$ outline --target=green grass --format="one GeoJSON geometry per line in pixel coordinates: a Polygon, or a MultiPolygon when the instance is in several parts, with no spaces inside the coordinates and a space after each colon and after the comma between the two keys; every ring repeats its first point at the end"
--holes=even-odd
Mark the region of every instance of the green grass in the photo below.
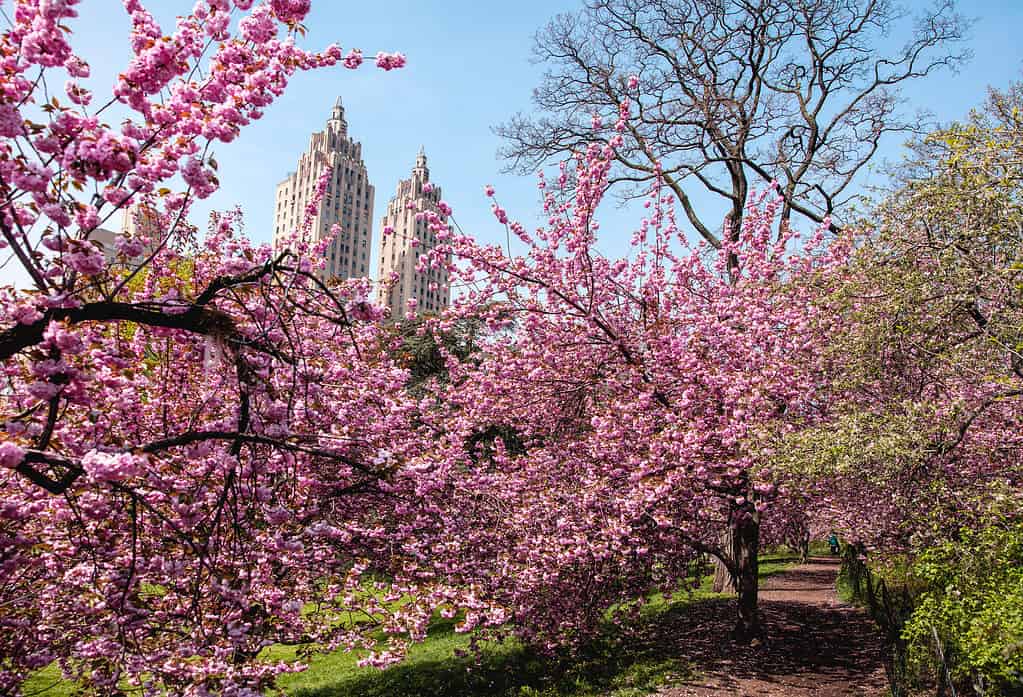
{"type": "MultiPolygon", "coordinates": [[[[426,641],[413,647],[405,662],[385,670],[357,667],[357,656],[342,651],[315,655],[306,661],[310,669],[298,674],[282,676],[277,683],[281,693],[293,697],[462,697],[485,695],[492,697],[636,697],[652,693],[660,685],[693,676],[696,668],[678,660],[660,637],[672,636],[672,628],[691,602],[721,601],[728,596],[711,592],[712,577],[707,576],[689,598],[681,595],[669,600],[654,594],[627,635],[610,623],[595,640],[568,658],[554,659],[537,654],[515,640],[485,646],[480,654],[470,650],[469,637],[455,632],[453,621],[436,621],[426,641]]],[[[71,697],[74,685],[60,679],[59,669],[53,664],[25,682],[26,694],[38,693],[41,697],[71,697]]],[[[762,554],[759,567],[761,580],[783,571],[799,560],[793,554],[762,554]]],[[[296,647],[275,646],[267,650],[267,659],[291,661],[299,655],[296,647]]]]}
{"type": "Polygon", "coordinates": [[[770,577],[778,574],[790,568],[799,562],[798,554],[793,554],[784,550],[783,552],[764,554],[760,555],[758,566],[758,575],[761,582],[770,577]]]}
{"type": "MultiPolygon", "coordinates": [[[[469,651],[469,638],[454,632],[451,622],[434,624],[426,641],[414,647],[405,662],[383,671],[356,666],[357,657],[341,652],[311,658],[307,672],[282,677],[278,683],[284,693],[293,697],[468,697],[478,695],[498,697],[593,697],[600,695],[635,697],[649,694],[662,684],[693,676],[696,667],[682,663],[664,651],[661,641],[637,641],[610,624],[598,638],[569,659],[555,660],[540,656],[513,640],[486,647],[478,657],[469,651]],[[459,651],[471,654],[459,658],[459,651]]],[[[643,611],[636,634],[654,636],[670,633],[673,617],[685,612],[686,604],[729,597],[711,592],[712,576],[706,576],[691,597],[679,596],[669,601],[657,593],[643,611]]],[[[784,571],[799,560],[789,553],[761,554],[759,568],[761,580],[784,571]]],[[[289,660],[296,650],[279,648],[272,651],[273,658],[289,660]]]]}
{"type": "MultiPolygon", "coordinates": [[[[426,641],[414,647],[403,663],[385,670],[357,667],[357,656],[342,652],[316,656],[309,662],[310,668],[303,673],[281,677],[279,684],[285,694],[295,697],[414,697],[466,697],[470,695],[489,695],[504,697],[539,697],[605,695],[610,693],[618,697],[646,694],[671,676],[689,674],[689,667],[661,654],[656,648],[640,645],[620,636],[609,626],[599,637],[570,658],[559,660],[537,654],[514,639],[487,645],[478,653],[471,650],[468,636],[456,633],[451,622],[433,625],[426,641]]],[[[677,611],[689,600],[667,602],[657,595],[644,610],[639,623],[656,623],[672,610],[677,611]]],[[[272,657],[286,660],[295,650],[275,649],[272,657]]],[[[693,599],[712,595],[699,590],[693,599]]]]}
{"type": "Polygon", "coordinates": [[[36,695],[48,697],[71,697],[74,693],[74,683],[63,679],[58,664],[54,663],[37,672],[26,680],[22,687],[24,696],[29,697],[36,695]]]}

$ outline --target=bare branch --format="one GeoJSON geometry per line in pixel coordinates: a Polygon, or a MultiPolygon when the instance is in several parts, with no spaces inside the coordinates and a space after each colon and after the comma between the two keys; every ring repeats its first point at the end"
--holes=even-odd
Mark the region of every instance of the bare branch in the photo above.
{"type": "Polygon", "coordinates": [[[847,191],[887,135],[921,132],[923,116],[902,114],[899,86],[943,69],[956,70],[970,55],[961,46],[970,24],[956,10],[955,0],[939,0],[912,22],[893,0],[588,0],[580,13],[558,15],[535,37],[534,58],[548,68],[532,96],[537,116],[517,115],[494,129],[506,142],[500,153],[513,171],[533,171],[551,161],[562,161],[591,141],[606,141],[607,134],[591,125],[594,114],[613,124],[622,98],[632,99],[634,115],[609,180],[639,187],[653,179],[653,163],[659,162],[693,229],[714,244],[721,244],[704,217],[692,204],[694,192],[702,190],[725,201],[729,207],[728,234],[736,235],[752,180],[767,185],[776,180],[785,203],[784,220],[793,212],[816,223],[840,213],[847,191]],[[883,50],[890,28],[904,28],[908,37],[901,48],[883,50]],[[641,78],[637,92],[626,87],[629,74],[641,78]]]}

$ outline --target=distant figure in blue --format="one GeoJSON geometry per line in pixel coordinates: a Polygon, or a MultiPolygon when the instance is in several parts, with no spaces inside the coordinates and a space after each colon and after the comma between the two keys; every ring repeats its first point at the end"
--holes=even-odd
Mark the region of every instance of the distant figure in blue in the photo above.
{"type": "Polygon", "coordinates": [[[839,541],[837,536],[833,531],[828,538],[828,542],[830,549],[830,553],[833,555],[839,555],[839,541]]]}

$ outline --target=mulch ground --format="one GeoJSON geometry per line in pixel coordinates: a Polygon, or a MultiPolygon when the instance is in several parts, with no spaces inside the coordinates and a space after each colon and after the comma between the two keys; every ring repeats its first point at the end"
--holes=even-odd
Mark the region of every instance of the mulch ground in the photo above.
{"type": "Polygon", "coordinates": [[[766,627],[767,640],[749,647],[736,646],[725,638],[734,620],[734,603],[704,603],[704,612],[689,614],[671,642],[680,660],[696,667],[698,676],[663,689],[657,693],[660,697],[705,697],[725,695],[740,697],[854,697],[876,697],[884,693],[887,686],[875,627],[861,610],[840,601],[834,591],[839,565],[836,559],[814,558],[807,563],[769,578],[761,588],[760,605],[766,627]]]}

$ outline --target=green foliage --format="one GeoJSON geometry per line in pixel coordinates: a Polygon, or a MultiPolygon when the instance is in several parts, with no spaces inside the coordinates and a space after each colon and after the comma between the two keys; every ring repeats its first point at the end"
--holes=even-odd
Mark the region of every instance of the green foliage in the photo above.
{"type": "Polygon", "coordinates": [[[927,432],[926,423],[933,410],[925,404],[908,402],[892,406],[887,412],[850,408],[844,413],[838,413],[825,425],[786,434],[770,457],[770,467],[814,482],[839,476],[855,475],[873,484],[884,484],[901,471],[916,464],[926,457],[932,447],[933,435],[927,432]]]}
{"type": "Polygon", "coordinates": [[[977,531],[964,531],[961,536],[924,552],[910,570],[916,580],[926,586],[904,631],[912,659],[920,663],[943,663],[953,681],[970,680],[984,695],[998,695],[1023,690],[1023,523],[1018,519],[995,522],[977,531]]]}
{"type": "Polygon", "coordinates": [[[1023,319],[1020,311],[1023,287],[1020,264],[1023,255],[1023,83],[1013,83],[1006,91],[990,90],[987,101],[966,120],[931,134],[914,146],[915,154],[904,169],[901,186],[875,213],[879,234],[864,257],[886,297],[886,302],[871,303],[879,331],[893,346],[877,345],[878,351],[895,351],[921,362],[959,363],[966,369],[981,370],[974,347],[981,345],[1011,359],[1014,373],[1020,377],[1021,356],[1012,350],[1020,344],[1023,319]],[[915,335],[915,342],[898,346],[898,335],[915,335]]]}
{"type": "Polygon", "coordinates": [[[475,461],[492,459],[497,449],[498,440],[509,455],[522,455],[527,451],[526,446],[520,434],[512,427],[504,425],[492,425],[477,430],[466,440],[465,449],[475,461]]]}
{"type": "Polygon", "coordinates": [[[414,320],[403,320],[394,326],[395,334],[400,340],[395,349],[396,359],[409,370],[409,390],[416,395],[424,394],[431,379],[446,383],[448,379],[448,358],[463,362],[477,358],[480,348],[477,342],[480,326],[475,321],[461,321],[444,331],[432,330],[421,317],[414,320]]]}

